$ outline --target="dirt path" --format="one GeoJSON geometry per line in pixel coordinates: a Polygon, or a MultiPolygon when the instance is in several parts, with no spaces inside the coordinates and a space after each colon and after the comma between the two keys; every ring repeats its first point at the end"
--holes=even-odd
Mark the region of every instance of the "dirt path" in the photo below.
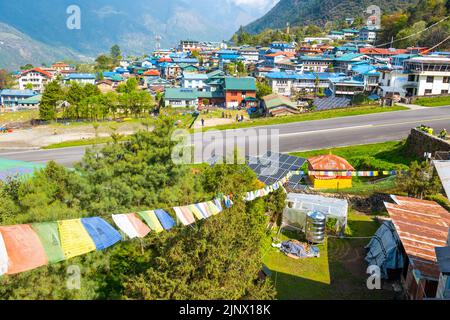
{"type": "MultiPolygon", "coordinates": [[[[39,126],[26,129],[17,130],[9,133],[0,134],[0,149],[17,148],[40,148],[51,144],[69,141],[88,139],[95,138],[96,135],[95,130],[92,125],[72,125],[62,126],[39,126]]],[[[118,125],[114,124],[115,128],[117,128],[116,133],[126,135],[134,133],[141,127],[140,124],[134,123],[126,123],[118,125]]],[[[98,137],[106,137],[111,135],[114,131],[110,125],[100,125],[97,132],[98,137]]]]}

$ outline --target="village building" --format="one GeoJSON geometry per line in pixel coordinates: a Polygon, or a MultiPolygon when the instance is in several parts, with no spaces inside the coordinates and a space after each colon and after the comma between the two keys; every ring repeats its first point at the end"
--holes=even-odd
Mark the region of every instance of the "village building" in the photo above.
{"type": "Polygon", "coordinates": [[[52,69],[59,73],[66,71],[70,71],[74,69],[69,65],[63,62],[56,62],[51,65],[51,69],[52,69]]]}
{"type": "Polygon", "coordinates": [[[20,90],[4,89],[0,91],[0,103],[1,111],[4,112],[13,111],[17,111],[19,107],[21,102],[27,99],[35,97],[39,94],[35,91],[31,90],[20,90]]]}
{"type": "Polygon", "coordinates": [[[404,71],[408,76],[407,82],[405,84],[406,96],[412,96],[437,95],[448,94],[450,89],[450,58],[441,56],[421,56],[408,59],[404,61],[404,71]]]}
{"type": "Polygon", "coordinates": [[[434,201],[430,201],[398,196],[391,196],[395,203],[389,203],[385,202],[385,206],[394,225],[397,233],[401,241],[401,246],[405,256],[405,263],[401,276],[401,281],[404,288],[409,299],[416,300],[435,298],[439,295],[438,288],[441,275],[436,254],[436,248],[448,245],[448,237],[450,222],[450,213],[434,201]]]}
{"type": "Polygon", "coordinates": [[[96,81],[96,77],[97,78],[95,74],[85,73],[72,73],[74,74],[70,74],[63,78],[64,85],[65,84],[70,84],[71,82],[75,82],[81,85],[91,84],[94,85],[96,81]]]}
{"type": "Polygon", "coordinates": [[[283,116],[288,115],[297,114],[301,111],[297,107],[296,103],[292,102],[289,98],[281,95],[275,94],[271,94],[263,97],[263,101],[264,107],[267,113],[272,116],[283,116]]]}
{"type": "Polygon", "coordinates": [[[114,91],[115,89],[113,81],[107,79],[103,79],[96,82],[96,85],[100,92],[105,93],[114,91]]]}
{"type": "Polygon", "coordinates": [[[450,299],[450,236],[447,241],[447,246],[443,247],[439,247],[435,248],[437,262],[439,267],[440,272],[440,276],[437,291],[436,298],[441,299],[450,299]]]}
{"type": "Polygon", "coordinates": [[[176,88],[166,88],[164,97],[165,101],[165,106],[171,106],[175,108],[198,107],[198,92],[196,89],[176,88]]]}
{"type": "MultiPolygon", "coordinates": [[[[331,155],[324,155],[313,157],[308,159],[308,171],[326,171],[329,173],[345,171],[354,171],[355,169],[343,158],[335,155],[329,154],[331,155]]],[[[352,187],[352,176],[344,176],[328,174],[310,174],[309,178],[312,184],[313,188],[318,189],[343,189],[352,187]]]]}
{"type": "Polygon", "coordinates": [[[251,77],[242,77],[238,78],[232,77],[225,77],[223,81],[223,88],[225,99],[225,104],[226,108],[251,107],[257,107],[256,90],[257,90],[255,78],[251,77]]]}
{"type": "Polygon", "coordinates": [[[53,75],[46,71],[41,68],[35,68],[29,70],[23,71],[20,75],[18,79],[19,85],[19,89],[22,90],[30,89],[30,86],[34,92],[35,91],[38,93],[43,93],[46,85],[53,79],[53,75]]]}
{"type": "Polygon", "coordinates": [[[209,91],[209,86],[205,82],[209,79],[207,74],[191,73],[184,73],[182,77],[181,83],[183,88],[194,89],[196,89],[200,91],[209,91]]]}

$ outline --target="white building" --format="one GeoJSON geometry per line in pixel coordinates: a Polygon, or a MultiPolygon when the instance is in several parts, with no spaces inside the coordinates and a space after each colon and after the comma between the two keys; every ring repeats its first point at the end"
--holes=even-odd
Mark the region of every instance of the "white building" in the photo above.
{"type": "Polygon", "coordinates": [[[422,56],[420,57],[415,57],[404,61],[404,69],[408,77],[405,87],[407,96],[414,96],[435,95],[448,94],[450,91],[450,58],[441,56],[422,56]]]}
{"type": "Polygon", "coordinates": [[[314,42],[319,44],[331,42],[332,40],[331,38],[327,37],[305,37],[304,40],[305,43],[310,43],[314,42]]]}
{"type": "Polygon", "coordinates": [[[357,38],[361,41],[365,41],[370,43],[374,43],[376,41],[377,35],[377,30],[375,27],[367,26],[362,28],[361,28],[359,32],[359,38],[357,38]]]}
{"type": "Polygon", "coordinates": [[[206,83],[207,79],[208,81],[208,77],[206,74],[190,73],[184,73],[182,79],[182,86],[183,88],[192,89],[197,89],[200,91],[206,91],[208,87],[206,83]]]}
{"type": "Polygon", "coordinates": [[[259,60],[259,50],[253,47],[246,47],[239,50],[239,54],[244,58],[246,63],[257,63],[259,60]]]}
{"type": "Polygon", "coordinates": [[[51,82],[53,78],[52,74],[40,68],[35,68],[29,70],[23,71],[19,78],[19,89],[22,90],[30,89],[39,93],[43,92],[47,83],[51,82]]]}

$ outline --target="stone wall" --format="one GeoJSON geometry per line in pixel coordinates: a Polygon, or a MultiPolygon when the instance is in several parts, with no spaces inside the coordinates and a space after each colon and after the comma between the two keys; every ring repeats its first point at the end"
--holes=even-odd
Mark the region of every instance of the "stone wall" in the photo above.
{"type": "MultiPolygon", "coordinates": [[[[434,154],[435,152],[440,151],[450,151],[450,142],[441,139],[437,137],[424,132],[417,129],[413,128],[410,134],[407,139],[406,144],[406,151],[411,155],[417,156],[418,158],[423,159],[424,157],[424,153],[427,152],[434,154]]],[[[440,132],[434,132],[438,134],[440,132]]]]}

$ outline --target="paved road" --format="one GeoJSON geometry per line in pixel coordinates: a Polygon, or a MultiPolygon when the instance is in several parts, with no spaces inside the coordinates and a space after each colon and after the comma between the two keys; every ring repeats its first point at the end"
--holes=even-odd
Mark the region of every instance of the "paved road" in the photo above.
{"type": "MultiPolygon", "coordinates": [[[[448,107],[430,108],[414,110],[400,111],[366,115],[294,123],[246,129],[256,130],[260,135],[263,129],[274,129],[279,130],[279,151],[284,152],[301,151],[351,145],[381,142],[385,141],[398,140],[406,138],[411,128],[423,124],[430,126],[438,130],[445,128],[450,132],[450,106],[448,107]]],[[[54,160],[63,165],[69,166],[81,159],[86,147],[74,147],[70,148],[47,150],[0,150],[0,158],[4,158],[41,163],[54,160]]],[[[242,137],[245,130],[240,129],[228,131],[242,137]]],[[[254,145],[256,139],[250,139],[246,145],[254,145]]],[[[224,131],[219,131],[218,134],[225,135],[224,131]]]]}

